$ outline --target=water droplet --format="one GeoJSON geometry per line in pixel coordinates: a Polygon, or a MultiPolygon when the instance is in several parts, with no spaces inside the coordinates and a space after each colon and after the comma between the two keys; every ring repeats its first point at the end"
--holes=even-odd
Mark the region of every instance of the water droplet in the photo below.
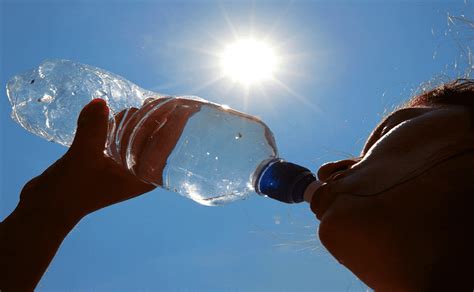
{"type": "Polygon", "coordinates": [[[218,160],[218,156],[217,157],[216,155],[215,160],[218,160]]]}
{"type": "Polygon", "coordinates": [[[76,94],[75,90],[74,92],[73,90],[71,93],[72,96],[75,96],[76,94]]]}
{"type": "Polygon", "coordinates": [[[208,152],[206,152],[206,155],[209,156],[211,154],[208,152]]]}
{"type": "Polygon", "coordinates": [[[241,139],[243,135],[239,132],[238,134],[237,132],[237,135],[235,137],[236,140],[240,139],[240,137],[241,139]]]}

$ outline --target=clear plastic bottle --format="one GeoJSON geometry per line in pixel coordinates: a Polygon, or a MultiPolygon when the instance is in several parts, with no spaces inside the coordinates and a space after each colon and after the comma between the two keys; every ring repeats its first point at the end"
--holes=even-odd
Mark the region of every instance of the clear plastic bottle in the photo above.
{"type": "Polygon", "coordinates": [[[98,68],[66,60],[46,60],[36,69],[13,77],[7,84],[7,94],[12,106],[12,118],[27,130],[48,140],[68,146],[72,143],[75,132],[77,118],[82,108],[93,99],[98,97],[106,100],[110,109],[110,120],[106,154],[145,182],[160,186],[183,195],[203,205],[219,205],[244,198],[254,192],[288,203],[301,202],[308,186],[315,181],[314,175],[306,168],[280,160],[274,138],[269,128],[259,119],[217,104],[193,96],[181,97],[166,96],[146,90],[119,76],[98,68]]]}

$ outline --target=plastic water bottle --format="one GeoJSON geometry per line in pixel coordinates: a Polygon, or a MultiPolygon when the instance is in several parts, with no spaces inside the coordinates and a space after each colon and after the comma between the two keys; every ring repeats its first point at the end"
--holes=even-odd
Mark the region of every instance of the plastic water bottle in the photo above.
{"type": "Polygon", "coordinates": [[[215,104],[194,96],[180,97],[167,96],[143,89],[122,77],[98,68],[66,60],[46,60],[35,69],[13,77],[7,84],[7,94],[12,106],[12,118],[27,130],[48,140],[67,146],[72,143],[75,132],[77,118],[82,108],[94,98],[101,98],[107,101],[110,111],[109,131],[105,153],[142,180],[178,193],[204,205],[219,205],[244,198],[254,192],[288,203],[302,202],[305,190],[318,183],[309,169],[279,159],[273,134],[263,122],[256,118],[221,105],[215,104]]]}

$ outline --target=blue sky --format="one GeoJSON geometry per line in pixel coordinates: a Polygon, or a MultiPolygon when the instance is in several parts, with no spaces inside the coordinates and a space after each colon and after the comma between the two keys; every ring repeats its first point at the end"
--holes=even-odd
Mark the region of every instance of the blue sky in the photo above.
{"type": "MultiPolygon", "coordinates": [[[[463,1],[126,1],[20,1],[0,0],[1,20],[1,84],[5,85],[11,76],[34,67],[46,58],[65,58],[100,67],[123,76],[145,88],[168,94],[193,94],[261,117],[273,131],[282,157],[315,170],[324,162],[358,154],[366,137],[384,114],[413,93],[421,83],[443,74],[453,77],[463,70],[463,58],[446,15],[472,15],[472,5],[463,1]],[[284,59],[276,75],[281,84],[271,82],[247,91],[225,79],[214,80],[220,75],[216,54],[237,35],[271,39],[284,59]]],[[[364,286],[326,252],[315,235],[318,223],[306,204],[288,206],[257,196],[222,207],[204,207],[171,192],[156,190],[139,198],[102,210],[83,219],[67,238],[38,286],[39,290],[198,290],[365,291],[364,286]]],[[[16,206],[22,186],[61,156],[67,149],[27,133],[9,118],[10,108],[6,95],[2,92],[0,100],[0,219],[5,218],[16,206]]]]}

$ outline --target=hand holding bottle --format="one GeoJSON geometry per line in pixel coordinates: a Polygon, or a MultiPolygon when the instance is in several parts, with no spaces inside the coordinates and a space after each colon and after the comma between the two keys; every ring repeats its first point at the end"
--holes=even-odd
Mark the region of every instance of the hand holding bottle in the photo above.
{"type": "Polygon", "coordinates": [[[173,191],[204,205],[215,206],[246,198],[250,194],[255,192],[286,203],[296,203],[304,201],[304,192],[316,177],[306,168],[278,159],[278,150],[271,130],[259,118],[192,96],[169,97],[143,89],[122,77],[98,68],[66,60],[46,60],[37,68],[11,78],[7,84],[7,94],[12,106],[12,118],[27,130],[48,140],[70,147],[75,133],[75,118],[83,107],[93,98],[99,97],[105,100],[110,108],[110,124],[100,126],[105,128],[101,142],[101,149],[119,165],[144,182],[173,191]]]}
{"type": "Polygon", "coordinates": [[[204,205],[217,205],[244,198],[253,191],[287,203],[295,203],[310,199],[312,189],[319,187],[313,174],[305,168],[279,159],[274,139],[270,130],[260,119],[196,98],[161,98],[142,101],[145,97],[156,96],[117,76],[92,67],[66,61],[44,62],[37,70],[13,77],[7,86],[7,94],[12,105],[12,118],[27,130],[44,138],[70,147],[66,154],[40,175],[27,183],[21,192],[19,205],[0,225],[0,256],[4,269],[0,269],[1,289],[13,287],[17,290],[33,290],[65,237],[84,216],[105,207],[140,195],[160,186],[182,194],[204,205]],[[81,108],[75,132],[75,120],[81,108]],[[103,98],[87,102],[98,95],[103,98]],[[104,99],[110,104],[110,109],[104,99]]]}
{"type": "MultiPolygon", "coordinates": [[[[3,269],[0,268],[0,289],[32,291],[45,271],[64,238],[84,216],[107,206],[138,196],[155,188],[154,186],[143,182],[104,153],[108,131],[109,111],[105,101],[101,99],[95,99],[85,106],[81,112],[77,124],[77,130],[72,144],[67,153],[41,174],[27,183],[21,192],[19,206],[0,225],[0,254],[3,269]]],[[[159,147],[154,155],[163,164],[167,158],[159,154],[168,153],[179,136],[193,107],[188,107],[182,103],[169,104],[166,110],[154,112],[154,121],[168,120],[167,126],[162,127],[159,134],[160,139],[167,137],[166,141],[159,147]]],[[[115,118],[120,121],[120,114],[115,118]]]]}
{"type": "Polygon", "coordinates": [[[109,135],[108,154],[116,160],[121,165],[126,166],[128,158],[130,167],[130,171],[146,182],[152,182],[156,185],[163,185],[163,169],[165,168],[166,162],[176,145],[181,135],[188,120],[192,115],[200,110],[202,103],[195,100],[186,99],[164,98],[151,98],[146,101],[140,109],[132,108],[123,111],[115,116],[115,126],[113,131],[109,135]],[[141,156],[147,157],[147,159],[140,159],[141,156]],[[145,119],[141,120],[145,115],[149,116],[145,119]],[[142,124],[137,128],[138,122],[142,124]]]}
{"type": "Polygon", "coordinates": [[[73,142],[67,153],[40,175],[28,182],[21,192],[20,203],[28,208],[43,209],[48,216],[56,216],[58,220],[64,220],[73,224],[88,214],[102,208],[137,196],[156,188],[141,181],[103,153],[107,136],[108,118],[108,108],[104,100],[95,99],[84,108],[79,116],[77,132],[73,142]]]}

